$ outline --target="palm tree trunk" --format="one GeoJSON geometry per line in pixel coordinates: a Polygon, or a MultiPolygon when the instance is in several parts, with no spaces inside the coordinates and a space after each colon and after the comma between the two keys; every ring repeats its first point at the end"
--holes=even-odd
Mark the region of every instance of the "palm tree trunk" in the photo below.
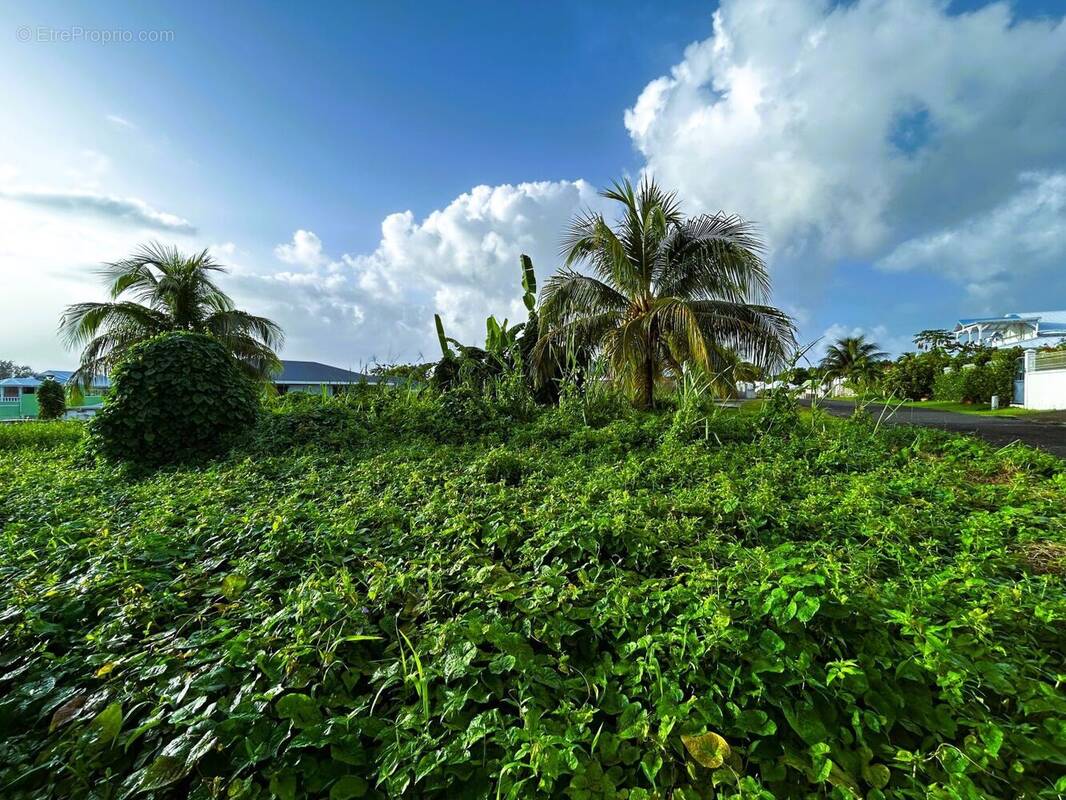
{"type": "Polygon", "coordinates": [[[640,367],[640,373],[638,377],[638,390],[636,400],[637,407],[643,410],[652,410],[654,406],[654,387],[656,372],[656,364],[655,360],[656,344],[654,332],[649,332],[646,353],[644,360],[640,367]]]}

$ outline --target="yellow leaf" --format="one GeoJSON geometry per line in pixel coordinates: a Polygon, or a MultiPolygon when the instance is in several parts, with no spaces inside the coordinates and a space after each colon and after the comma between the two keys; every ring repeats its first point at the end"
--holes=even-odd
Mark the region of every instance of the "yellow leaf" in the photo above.
{"type": "Polygon", "coordinates": [[[111,673],[116,665],[114,662],[108,662],[102,666],[96,671],[95,676],[98,677],[102,677],[106,676],[111,673]]]}
{"type": "Polygon", "coordinates": [[[725,739],[717,733],[708,732],[700,735],[681,735],[682,742],[692,757],[703,766],[710,769],[720,768],[731,752],[731,748],[725,739]]]}

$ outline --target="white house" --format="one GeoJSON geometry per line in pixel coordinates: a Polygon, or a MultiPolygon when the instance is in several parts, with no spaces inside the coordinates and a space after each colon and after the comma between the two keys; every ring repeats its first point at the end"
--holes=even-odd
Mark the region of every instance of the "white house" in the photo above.
{"type": "Polygon", "coordinates": [[[1049,311],[1045,312],[1023,312],[1007,314],[999,317],[960,319],[953,330],[957,342],[964,344],[973,343],[999,348],[1018,347],[1029,349],[1054,346],[1066,340],[1066,311],[1049,311]]]}

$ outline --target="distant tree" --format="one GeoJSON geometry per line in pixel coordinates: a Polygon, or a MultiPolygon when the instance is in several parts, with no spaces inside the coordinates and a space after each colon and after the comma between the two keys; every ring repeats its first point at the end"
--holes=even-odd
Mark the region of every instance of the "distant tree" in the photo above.
{"type": "Polygon", "coordinates": [[[4,379],[14,377],[28,377],[32,375],[33,371],[31,367],[27,365],[21,365],[11,360],[0,360],[0,379],[4,379]]]}
{"type": "Polygon", "coordinates": [[[950,349],[956,342],[956,337],[950,332],[944,329],[927,329],[921,331],[914,336],[913,341],[919,351],[944,350],[950,349]]]}
{"type": "Polygon", "coordinates": [[[935,380],[952,361],[952,357],[943,349],[933,349],[922,353],[904,353],[886,372],[881,386],[885,394],[900,399],[922,400],[932,398],[935,380]]]}
{"type": "Polygon", "coordinates": [[[828,348],[827,353],[819,365],[825,377],[831,379],[840,377],[850,380],[870,380],[879,375],[881,370],[880,361],[887,356],[876,343],[868,341],[862,335],[842,338],[828,348]]]}
{"type": "Polygon", "coordinates": [[[49,420],[61,418],[66,410],[66,396],[64,388],[52,378],[48,378],[41,383],[36,392],[38,405],[38,418],[42,420],[49,420]]]}

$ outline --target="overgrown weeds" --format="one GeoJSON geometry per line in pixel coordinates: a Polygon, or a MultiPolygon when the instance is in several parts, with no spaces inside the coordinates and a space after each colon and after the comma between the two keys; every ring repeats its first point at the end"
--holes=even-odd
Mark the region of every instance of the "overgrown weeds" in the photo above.
{"type": "Polygon", "coordinates": [[[281,398],[264,414],[254,438],[219,462],[131,479],[105,463],[83,464],[66,448],[8,447],[0,464],[0,794],[5,798],[123,798],[568,797],[572,798],[1057,797],[1066,790],[1066,706],[1062,655],[1066,647],[1066,580],[1060,571],[1019,568],[1018,555],[1066,548],[1066,475],[1058,461],[1024,448],[999,449],[942,432],[798,417],[784,399],[753,415],[725,409],[690,430],[672,414],[606,413],[608,395],[571,396],[560,408],[536,410],[491,392],[445,396],[367,388],[344,398],[281,398]],[[970,475],[1007,473],[1009,483],[977,482],[970,475]]]}

